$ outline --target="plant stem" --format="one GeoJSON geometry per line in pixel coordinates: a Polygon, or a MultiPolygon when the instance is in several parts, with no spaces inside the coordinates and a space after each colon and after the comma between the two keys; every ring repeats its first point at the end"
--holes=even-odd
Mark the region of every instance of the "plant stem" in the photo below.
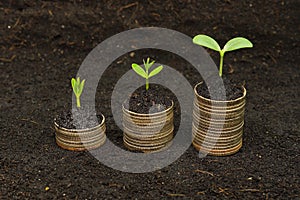
{"type": "MultiPolygon", "coordinates": [[[[147,77],[146,79],[146,92],[149,88],[149,81],[147,77]]],[[[148,72],[148,67],[145,66],[147,76],[149,75],[148,72]]]]}
{"type": "Polygon", "coordinates": [[[80,97],[78,97],[80,96],[76,97],[77,106],[78,108],[81,107],[80,102],[80,97]]]}
{"type": "Polygon", "coordinates": [[[224,54],[224,53],[221,49],[220,54],[220,59],[219,72],[219,76],[222,77],[223,64],[224,54]]]}
{"type": "Polygon", "coordinates": [[[150,89],[149,88],[149,79],[147,77],[146,82],[146,90],[150,89]]]}

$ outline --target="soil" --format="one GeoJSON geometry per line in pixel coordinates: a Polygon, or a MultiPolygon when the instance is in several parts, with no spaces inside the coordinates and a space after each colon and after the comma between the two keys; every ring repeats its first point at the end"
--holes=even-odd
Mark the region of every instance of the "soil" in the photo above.
{"type": "MultiPolygon", "coordinates": [[[[299,167],[300,137],[299,108],[300,86],[299,51],[299,0],[245,0],[241,1],[225,0],[176,0],[156,1],[109,0],[101,3],[77,0],[55,1],[8,0],[0,2],[0,70],[1,89],[0,104],[0,199],[300,199],[299,167]],[[83,60],[93,48],[106,39],[125,30],[147,26],[157,26],[175,30],[192,37],[198,34],[206,34],[215,38],[223,46],[231,37],[242,36],[253,42],[254,48],[230,52],[225,56],[223,76],[246,84],[247,99],[242,150],[232,156],[199,158],[198,153],[192,146],[177,160],[165,168],[149,173],[138,174],[121,172],[108,167],[97,160],[88,152],[74,152],[61,149],[55,143],[53,120],[58,113],[71,109],[72,95],[70,79],[75,76],[83,60]]],[[[111,110],[110,100],[113,89],[120,77],[131,69],[131,63],[137,63],[144,58],[150,57],[160,63],[170,66],[180,72],[190,83],[192,87],[202,80],[201,75],[184,59],[169,52],[152,49],[144,49],[128,53],[120,57],[107,68],[98,85],[96,96],[96,111],[105,114],[108,138],[116,145],[122,146],[123,142],[122,132],[115,123],[111,110]]],[[[215,62],[219,62],[216,52],[208,50],[215,62]]],[[[175,116],[174,121],[177,128],[181,119],[175,116]]]]}
{"type": "Polygon", "coordinates": [[[171,96],[174,96],[168,89],[160,85],[154,84],[149,84],[149,89],[147,90],[145,89],[145,85],[135,90],[131,95],[129,99],[129,104],[126,104],[130,106],[126,108],[130,110],[137,113],[145,114],[161,112],[171,107],[174,100],[172,100],[171,96]]]}
{"type": "Polygon", "coordinates": [[[204,82],[197,87],[196,90],[198,94],[206,98],[211,99],[210,93],[209,90],[213,91],[216,97],[212,100],[233,100],[243,96],[243,93],[242,84],[237,84],[233,81],[228,78],[224,77],[226,78],[223,78],[223,83],[217,84],[217,83],[209,87],[208,87],[206,83],[204,82]],[[223,84],[225,89],[226,99],[222,98],[222,88],[220,84],[223,84]]]}
{"type": "Polygon", "coordinates": [[[92,128],[96,126],[101,123],[103,117],[92,112],[90,108],[84,108],[80,107],[82,108],[74,108],[74,111],[64,111],[55,118],[54,121],[61,127],[63,127],[69,129],[81,129],[92,128]]]}

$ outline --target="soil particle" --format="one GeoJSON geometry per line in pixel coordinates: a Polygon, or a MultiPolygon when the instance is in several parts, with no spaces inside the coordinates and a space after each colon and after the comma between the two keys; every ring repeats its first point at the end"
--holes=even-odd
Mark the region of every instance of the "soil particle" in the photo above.
{"type": "Polygon", "coordinates": [[[94,127],[100,123],[101,123],[102,119],[102,115],[95,115],[89,108],[75,108],[74,107],[73,112],[69,111],[64,111],[60,114],[59,114],[55,120],[57,124],[61,126],[62,127],[70,129],[81,129],[90,128],[94,127]]]}
{"type": "MultiPolygon", "coordinates": [[[[129,102],[129,110],[137,113],[141,113],[143,114],[160,112],[165,110],[171,107],[172,105],[172,101],[170,97],[171,96],[165,95],[168,93],[168,89],[160,85],[154,84],[150,84],[149,89],[147,90],[145,89],[145,85],[137,89],[130,97],[129,102]]],[[[128,104],[125,104],[125,108],[127,108],[128,110],[128,104]]]]}
{"type": "Polygon", "coordinates": [[[212,85],[208,87],[206,83],[200,84],[196,89],[198,94],[206,98],[211,99],[211,96],[209,91],[212,91],[216,94],[213,96],[217,97],[213,100],[225,100],[223,99],[222,98],[222,89],[221,84],[224,84],[224,86],[226,94],[226,100],[233,100],[238,98],[242,96],[243,94],[242,84],[238,84],[228,78],[223,78],[223,83],[212,85]]]}

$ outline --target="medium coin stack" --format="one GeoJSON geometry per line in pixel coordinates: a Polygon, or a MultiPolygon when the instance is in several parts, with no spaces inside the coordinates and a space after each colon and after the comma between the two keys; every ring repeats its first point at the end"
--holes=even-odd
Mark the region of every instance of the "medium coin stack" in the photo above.
{"type": "Polygon", "coordinates": [[[145,152],[153,152],[161,150],[166,147],[170,145],[173,137],[174,124],[173,123],[173,102],[172,106],[164,111],[155,113],[147,114],[141,114],[134,112],[130,111],[123,106],[123,125],[124,133],[123,137],[124,145],[130,150],[145,152]]]}
{"type": "Polygon", "coordinates": [[[245,101],[246,91],[243,87],[243,96],[234,100],[226,101],[216,101],[205,98],[197,94],[196,87],[195,88],[195,94],[196,96],[194,101],[193,116],[193,126],[192,130],[193,136],[193,143],[194,147],[198,150],[209,154],[210,155],[220,156],[224,156],[236,153],[240,149],[242,145],[242,138],[244,122],[244,115],[245,101]]]}
{"type": "Polygon", "coordinates": [[[59,146],[65,149],[75,151],[82,151],[87,150],[94,149],[99,147],[105,143],[106,137],[105,130],[106,132],[105,119],[103,115],[102,116],[102,122],[98,125],[94,127],[85,129],[67,129],[63,127],[61,127],[54,121],[55,132],[56,142],[59,146]]]}

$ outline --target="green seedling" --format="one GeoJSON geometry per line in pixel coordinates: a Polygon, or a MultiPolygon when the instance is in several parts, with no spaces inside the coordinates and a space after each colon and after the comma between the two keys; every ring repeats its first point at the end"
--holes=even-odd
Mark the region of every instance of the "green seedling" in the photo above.
{"type": "Polygon", "coordinates": [[[77,77],[77,79],[73,78],[71,80],[71,84],[73,89],[74,95],[75,93],[77,106],[79,108],[81,107],[80,102],[80,97],[82,93],[84,87],[85,81],[85,79],[81,81],[80,82],[80,77],[77,77]]]}
{"type": "Polygon", "coordinates": [[[219,77],[220,76],[222,76],[223,62],[225,52],[231,51],[243,48],[249,48],[253,47],[253,45],[248,39],[241,37],[237,37],[232,39],[227,42],[223,48],[224,49],[221,49],[218,43],[212,38],[206,35],[198,35],[193,38],[193,43],[206,47],[219,52],[220,54],[219,77]]]}
{"type": "Polygon", "coordinates": [[[146,90],[150,89],[149,88],[149,78],[150,78],[158,74],[163,68],[162,64],[154,69],[149,73],[149,71],[151,67],[155,62],[154,59],[151,63],[149,58],[148,57],[146,63],[143,59],[144,67],[146,69],[144,69],[139,65],[135,63],[132,64],[132,68],[137,74],[146,79],[146,90]]]}

